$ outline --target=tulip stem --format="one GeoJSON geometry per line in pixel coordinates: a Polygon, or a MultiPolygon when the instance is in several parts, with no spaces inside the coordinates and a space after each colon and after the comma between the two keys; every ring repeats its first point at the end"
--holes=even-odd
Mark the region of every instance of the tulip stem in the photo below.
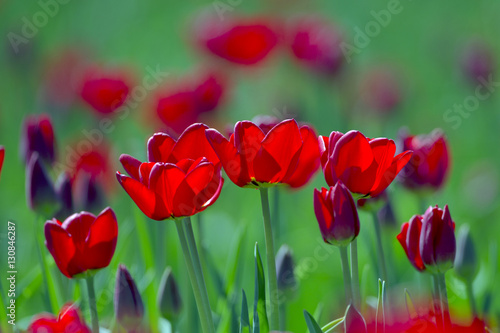
{"type": "Polygon", "coordinates": [[[468,279],[466,282],[466,289],[467,297],[469,301],[472,314],[474,318],[477,318],[478,316],[476,304],[474,295],[473,291],[473,287],[472,280],[468,279]]]}
{"type": "Polygon", "coordinates": [[[264,223],[265,237],[267,261],[268,275],[268,283],[270,299],[270,330],[279,330],[279,305],[277,279],[274,245],[271,221],[270,216],[269,200],[268,189],[266,188],[260,187],[261,201],[264,223]]]}
{"type": "Polygon", "coordinates": [[[178,234],[187,268],[189,277],[195,298],[196,303],[200,318],[203,333],[213,333],[214,331],[213,326],[210,326],[210,322],[203,301],[203,297],[197,280],[194,266],[193,261],[191,256],[186,238],[185,232],[182,224],[182,220],[176,219],[175,221],[178,234]]]}
{"type": "Polygon", "coordinates": [[[357,238],[352,241],[350,245],[351,263],[351,274],[353,297],[354,304],[357,309],[360,309],[361,305],[360,287],[359,282],[360,284],[359,277],[358,257],[357,242],[357,238]]]}
{"type": "Polygon", "coordinates": [[[351,278],[349,271],[349,261],[348,257],[347,246],[339,246],[343,276],[346,297],[346,301],[348,305],[352,303],[353,299],[352,287],[351,278]]]}
{"type": "Polygon", "coordinates": [[[432,276],[433,282],[433,301],[434,309],[436,317],[436,323],[439,331],[443,331],[443,321],[441,305],[440,287],[439,283],[439,279],[437,274],[433,274],[432,276]]]}
{"type": "Polygon", "coordinates": [[[184,224],[185,230],[187,237],[187,241],[193,261],[196,277],[200,290],[203,302],[208,319],[210,327],[214,327],[211,308],[208,296],[206,285],[202,268],[200,258],[198,251],[191,221],[190,217],[186,217],[184,220],[184,224]]]}
{"type": "Polygon", "coordinates": [[[444,273],[438,273],[438,277],[440,288],[441,299],[443,314],[444,321],[444,325],[446,330],[451,330],[451,317],[450,317],[448,301],[446,284],[445,277],[444,273]]]}
{"type": "Polygon", "coordinates": [[[99,333],[99,327],[96,300],[94,282],[94,276],[90,276],[86,278],[87,289],[88,293],[88,302],[90,311],[92,327],[92,332],[95,333],[99,333]]]}
{"type": "Polygon", "coordinates": [[[384,252],[383,247],[382,241],[381,228],[380,223],[378,219],[377,212],[374,211],[372,214],[376,236],[377,249],[378,255],[378,261],[381,278],[383,281],[387,282],[387,271],[384,252]]]}

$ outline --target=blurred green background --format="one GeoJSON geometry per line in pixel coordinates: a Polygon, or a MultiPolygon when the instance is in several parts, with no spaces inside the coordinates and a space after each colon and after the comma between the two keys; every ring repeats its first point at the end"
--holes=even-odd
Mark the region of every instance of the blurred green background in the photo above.
{"type": "MultiPolygon", "coordinates": [[[[298,120],[311,122],[323,136],[334,130],[358,129],[369,137],[384,136],[395,139],[400,127],[407,126],[413,134],[427,133],[436,128],[443,128],[451,147],[452,170],[443,190],[433,195],[426,204],[448,205],[456,225],[470,224],[481,260],[481,270],[474,286],[481,307],[488,292],[498,296],[500,291],[494,282],[498,261],[500,156],[499,152],[500,92],[495,91],[455,128],[444,117],[445,112],[474,94],[475,86],[464,78],[461,71],[461,55],[468,41],[478,38],[488,45],[494,55],[500,54],[500,2],[487,0],[426,2],[404,0],[399,3],[403,9],[344,66],[341,74],[328,81],[295,64],[288,50],[279,46],[257,70],[226,66],[232,77],[230,92],[217,116],[217,124],[229,124],[261,114],[278,115],[284,111],[296,113],[298,120]],[[381,66],[394,68],[400,76],[402,102],[390,115],[382,116],[359,105],[356,86],[368,71],[381,66]]],[[[50,114],[53,120],[60,158],[64,156],[66,147],[82,138],[82,130],[96,128],[96,119],[84,104],[77,104],[65,113],[52,110],[41,102],[40,93],[47,64],[65,48],[80,48],[88,52],[91,61],[132,67],[138,79],[147,74],[146,67],[159,68],[171,74],[165,80],[172,82],[204,65],[211,56],[199,52],[192,36],[192,29],[200,12],[215,13],[214,3],[199,1],[180,2],[127,0],[71,1],[59,5],[57,13],[15,54],[7,36],[12,32],[20,34],[24,16],[30,20],[42,8],[38,2],[5,0],[0,3],[0,31],[3,38],[0,55],[0,144],[6,147],[6,157],[0,181],[0,233],[5,236],[8,219],[17,222],[17,316],[20,327],[26,327],[33,315],[46,310],[41,295],[41,276],[34,250],[33,232],[41,232],[41,226],[34,228],[35,216],[26,206],[23,163],[18,154],[21,123],[25,115],[43,112],[50,114]]],[[[326,259],[316,254],[322,243],[312,204],[312,189],[327,185],[319,172],[308,186],[298,191],[283,190],[281,194],[280,229],[276,236],[279,244],[286,243],[293,249],[296,265],[304,272],[294,296],[288,303],[288,329],[298,333],[306,330],[302,309],[314,312],[321,302],[325,308],[319,321],[322,325],[343,314],[344,295],[339,257],[335,248],[326,259]]],[[[117,250],[110,266],[97,275],[97,291],[102,307],[100,315],[103,326],[113,325],[112,292],[118,263],[126,264],[138,284],[148,312],[154,303],[160,278],[166,265],[171,265],[182,286],[184,299],[188,298],[187,279],[173,222],[147,221],[120,187],[116,184],[108,203],[116,212],[120,228],[117,250]],[[141,233],[136,231],[138,222],[146,227],[149,250],[156,254],[150,269],[140,244],[141,233]],[[160,232],[165,234],[164,243],[158,245],[160,232]]],[[[220,273],[226,275],[238,244],[238,235],[243,232],[242,279],[236,290],[238,308],[240,301],[239,288],[244,288],[252,306],[254,272],[253,245],[258,242],[264,254],[263,229],[258,191],[238,188],[227,179],[219,200],[201,215],[204,244],[220,273]]],[[[387,8],[388,1],[242,1],[224,15],[259,15],[278,21],[302,14],[318,14],[332,22],[343,34],[345,41],[352,44],[358,29],[374,19],[371,12],[387,8]]],[[[411,267],[395,237],[401,224],[420,211],[417,197],[396,183],[389,187],[399,225],[384,229],[385,244],[394,278],[394,299],[402,303],[404,287],[417,296],[428,291],[428,277],[419,274],[411,267]]],[[[126,119],[114,121],[115,129],[106,137],[112,146],[110,159],[116,170],[122,170],[117,158],[123,152],[142,160],[146,158],[146,140],[155,130],[143,122],[148,106],[146,102],[138,105],[126,119]]],[[[370,256],[374,249],[373,226],[369,215],[361,213],[362,224],[359,246],[363,296],[377,296],[376,274],[370,256]]],[[[451,272],[447,275],[451,308],[465,317],[469,316],[464,287],[451,272]]],[[[52,274],[64,288],[60,301],[79,300],[79,288],[61,276],[47,252],[52,274]]],[[[223,305],[217,303],[213,279],[208,277],[212,307],[219,314],[223,305]]],[[[500,300],[493,296],[491,315],[500,313],[500,300]]],[[[0,259],[2,282],[6,273],[6,254],[0,259]]],[[[6,253],[6,239],[2,237],[1,250],[6,253]]]]}

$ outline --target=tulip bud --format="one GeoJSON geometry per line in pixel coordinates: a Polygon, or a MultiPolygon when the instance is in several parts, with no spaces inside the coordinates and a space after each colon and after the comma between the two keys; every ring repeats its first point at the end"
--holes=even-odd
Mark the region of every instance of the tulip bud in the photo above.
{"type": "Polygon", "coordinates": [[[26,192],[28,207],[31,209],[44,216],[52,216],[59,208],[59,202],[52,183],[39,159],[38,153],[33,153],[26,168],[26,192]]]}
{"type": "Polygon", "coordinates": [[[162,316],[170,322],[176,320],[182,308],[182,301],[177,283],[173,275],[170,267],[167,267],[162,277],[161,282],[159,288],[157,301],[158,307],[162,316]]]}
{"type": "Polygon", "coordinates": [[[457,250],[455,260],[455,271],[458,276],[465,281],[473,281],[479,269],[478,264],[477,257],[474,244],[470,234],[470,227],[465,225],[460,228],[457,240],[457,250]]]}
{"type": "Polygon", "coordinates": [[[73,190],[75,206],[78,210],[83,210],[93,212],[95,212],[103,208],[102,207],[104,202],[102,191],[98,185],[95,179],[91,174],[83,170],[76,173],[73,185],[73,190]]]}
{"type": "Polygon", "coordinates": [[[60,210],[56,213],[55,217],[58,219],[62,219],[66,217],[71,215],[74,211],[73,206],[73,200],[71,184],[71,180],[69,174],[66,172],[62,172],[59,176],[55,184],[55,191],[57,195],[60,205],[60,210]]]}
{"type": "Polygon", "coordinates": [[[353,198],[349,191],[342,182],[339,181],[329,189],[322,188],[321,192],[316,189],[314,191],[314,209],[324,241],[330,244],[340,246],[344,246],[349,244],[358,236],[360,227],[358,213],[353,198]]]}
{"type": "Polygon", "coordinates": [[[466,78],[473,84],[479,84],[483,85],[495,71],[495,58],[489,46],[481,41],[474,41],[467,46],[462,57],[462,70],[466,78]]]}
{"type": "Polygon", "coordinates": [[[43,161],[50,164],[54,162],[55,158],[55,142],[54,133],[51,121],[47,114],[28,116],[24,119],[20,147],[20,153],[26,164],[30,159],[32,153],[36,152],[43,161]]]}
{"type": "Polygon", "coordinates": [[[433,273],[443,273],[453,267],[456,251],[456,241],[454,231],[454,225],[447,204],[443,210],[437,207],[430,207],[425,213],[423,217],[420,238],[420,252],[424,265],[433,273]]]}
{"type": "Polygon", "coordinates": [[[114,309],[117,320],[125,329],[137,329],[141,324],[144,314],[144,306],[136,285],[125,265],[120,265],[117,272],[114,299],[114,309]]]}
{"type": "Polygon", "coordinates": [[[293,289],[296,285],[296,280],[294,274],[294,263],[291,249],[286,245],[282,245],[278,251],[276,258],[276,264],[277,278],[278,288],[282,291],[293,289]]]}
{"type": "Polygon", "coordinates": [[[344,333],[367,333],[367,328],[366,323],[363,317],[359,311],[351,304],[347,308],[344,321],[344,333]]]}

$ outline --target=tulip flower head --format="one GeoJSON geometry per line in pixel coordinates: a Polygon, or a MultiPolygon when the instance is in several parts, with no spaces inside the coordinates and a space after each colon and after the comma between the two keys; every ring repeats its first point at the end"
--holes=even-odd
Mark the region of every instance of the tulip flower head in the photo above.
{"type": "Polygon", "coordinates": [[[56,181],[55,186],[55,191],[59,201],[60,205],[61,205],[59,211],[55,215],[57,219],[62,218],[71,215],[74,210],[71,179],[70,176],[67,172],[62,172],[59,176],[56,181]]]}
{"type": "Polygon", "coordinates": [[[365,106],[380,115],[388,115],[396,108],[397,108],[401,101],[401,83],[398,77],[391,69],[380,68],[370,71],[364,78],[360,86],[360,98],[365,106]]]}
{"type": "Polygon", "coordinates": [[[77,213],[70,216],[63,222],[55,219],[46,222],[45,229],[46,246],[53,257],[57,266],[63,274],[69,278],[75,278],[84,277],[89,274],[93,274],[94,270],[100,269],[108,266],[113,256],[116,245],[118,233],[118,227],[116,218],[114,212],[108,207],[101,212],[97,217],[90,213],[86,212],[77,213]]]}
{"type": "Polygon", "coordinates": [[[423,216],[415,215],[409,221],[403,225],[401,231],[397,238],[405,251],[409,260],[417,270],[422,271],[426,270],[432,273],[443,273],[453,267],[453,263],[455,259],[456,245],[456,241],[454,232],[455,224],[452,220],[447,204],[443,210],[438,207],[429,207],[423,216]]]}
{"type": "Polygon", "coordinates": [[[296,287],[297,283],[294,273],[295,266],[292,251],[288,246],[284,244],[280,248],[277,253],[276,258],[276,264],[277,278],[278,288],[282,291],[287,291],[296,287]]]}
{"type": "Polygon", "coordinates": [[[31,156],[26,168],[26,197],[28,206],[31,210],[35,211],[43,216],[52,216],[60,207],[59,200],[54,188],[52,181],[48,175],[46,170],[39,158],[38,153],[34,152],[31,156]]]}
{"type": "Polygon", "coordinates": [[[462,70],[464,75],[472,84],[477,85],[477,84],[484,85],[495,72],[495,56],[491,50],[491,46],[483,41],[477,40],[469,42],[462,55],[462,70]]]}
{"type": "Polygon", "coordinates": [[[51,164],[55,161],[56,157],[55,140],[54,132],[51,120],[49,116],[45,114],[27,116],[24,120],[21,134],[20,153],[25,163],[29,162],[32,153],[37,152],[40,158],[46,163],[51,164]]]}
{"type": "Polygon", "coordinates": [[[2,168],[4,160],[5,154],[5,148],[2,146],[0,146],[0,176],[1,174],[2,168]]]}
{"type": "Polygon", "coordinates": [[[51,314],[44,314],[36,316],[28,328],[27,332],[34,333],[57,333],[61,332],[84,333],[91,333],[90,328],[85,324],[84,319],[77,306],[72,304],[67,304],[62,307],[57,318],[51,314]]]}
{"type": "Polygon", "coordinates": [[[448,144],[444,135],[441,130],[435,130],[428,135],[424,135],[412,136],[407,134],[403,131],[400,135],[403,151],[410,150],[414,151],[411,159],[400,174],[400,178],[404,186],[410,189],[417,190],[423,190],[428,189],[437,190],[443,185],[450,168],[450,160],[448,144]]]}
{"type": "Polygon", "coordinates": [[[345,246],[351,243],[359,234],[360,226],[357,210],[352,196],[345,185],[338,181],[336,184],[328,189],[322,188],[321,191],[314,189],[314,208],[322,236],[325,242],[331,244],[338,246],[345,246]]]}
{"type": "Polygon", "coordinates": [[[120,265],[117,272],[114,299],[114,309],[117,320],[125,329],[135,330],[140,326],[144,315],[144,307],[143,302],[136,285],[135,282],[127,269],[124,265],[120,265]]]}
{"type": "Polygon", "coordinates": [[[236,123],[233,134],[227,139],[215,129],[210,129],[206,131],[207,138],[218,156],[225,171],[229,178],[238,186],[255,188],[262,187],[270,187],[282,183],[295,187],[301,186],[309,180],[312,174],[319,155],[315,149],[317,145],[311,143],[317,138],[314,132],[307,124],[299,128],[294,118],[280,122],[266,133],[257,125],[249,121],[243,121],[236,123]],[[300,162],[302,158],[310,163],[300,162]]]}
{"type": "Polygon", "coordinates": [[[472,282],[476,276],[479,270],[479,264],[475,248],[474,243],[470,234],[470,228],[466,225],[460,228],[457,240],[457,249],[456,256],[454,264],[454,268],[456,273],[458,277],[467,282],[472,282]]]}
{"type": "Polygon", "coordinates": [[[351,304],[347,307],[344,322],[344,333],[367,333],[367,326],[365,321],[363,317],[359,311],[351,304]]]}
{"type": "Polygon", "coordinates": [[[162,277],[158,292],[158,297],[157,301],[158,307],[162,316],[171,322],[177,319],[181,311],[182,307],[182,301],[178,285],[173,275],[171,268],[167,267],[162,277]]]}
{"type": "Polygon", "coordinates": [[[351,192],[367,197],[375,197],[390,185],[400,171],[408,162],[412,155],[412,151],[405,151],[395,156],[396,148],[394,141],[386,138],[369,139],[358,131],[351,131],[345,134],[338,132],[332,132],[329,137],[320,136],[321,161],[325,178],[328,185],[332,186],[340,179],[351,192]]]}

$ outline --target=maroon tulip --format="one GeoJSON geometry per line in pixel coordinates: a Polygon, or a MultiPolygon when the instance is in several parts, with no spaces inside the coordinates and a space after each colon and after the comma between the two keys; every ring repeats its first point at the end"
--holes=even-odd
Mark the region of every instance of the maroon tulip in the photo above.
{"type": "Polygon", "coordinates": [[[120,265],[117,272],[116,279],[114,299],[114,309],[117,321],[125,328],[134,331],[140,326],[144,315],[144,307],[143,302],[138,290],[135,282],[127,269],[124,265],[120,265]]]}
{"type": "Polygon", "coordinates": [[[108,266],[113,256],[116,245],[118,233],[118,226],[114,212],[108,207],[101,212],[97,217],[90,213],[86,212],[77,213],[69,216],[63,223],[56,219],[46,222],[45,227],[46,246],[53,257],[58,267],[63,274],[69,278],[78,277],[84,274],[91,274],[90,270],[100,269],[108,266]]]}
{"type": "Polygon", "coordinates": [[[214,73],[209,73],[196,80],[196,84],[194,88],[194,93],[197,111],[200,113],[206,112],[210,112],[218,107],[223,97],[225,89],[224,83],[219,76],[214,73]]]}
{"type": "Polygon", "coordinates": [[[462,70],[465,76],[471,83],[483,85],[487,82],[495,70],[495,57],[490,47],[482,41],[473,41],[467,46],[462,56],[462,70]]]}
{"type": "Polygon", "coordinates": [[[422,216],[418,215],[414,215],[410,220],[410,222],[407,222],[402,225],[401,232],[397,236],[398,240],[402,246],[411,264],[419,271],[425,271],[425,266],[422,259],[420,252],[420,238],[422,226],[422,216]]]}
{"type": "Polygon", "coordinates": [[[85,324],[84,319],[76,305],[72,304],[65,304],[62,308],[57,318],[51,314],[44,314],[36,316],[28,328],[28,333],[91,333],[90,328],[85,324]]]}
{"type": "Polygon", "coordinates": [[[53,127],[49,116],[45,114],[27,116],[24,120],[22,130],[20,149],[21,156],[27,164],[33,152],[37,152],[40,158],[44,161],[50,164],[54,162],[56,158],[55,140],[53,127]]]}
{"type": "Polygon", "coordinates": [[[346,186],[339,181],[334,186],[329,189],[322,188],[321,192],[315,188],[314,193],[314,209],[324,241],[330,244],[340,246],[344,246],[349,244],[358,236],[360,228],[358,213],[352,196],[346,186]]]}
{"type": "Polygon", "coordinates": [[[400,103],[401,99],[401,91],[399,79],[391,69],[379,68],[368,73],[363,80],[360,89],[360,97],[364,104],[370,109],[380,114],[387,114],[394,110],[400,103]]]}
{"type": "Polygon", "coordinates": [[[59,200],[55,191],[54,186],[39,158],[38,153],[34,152],[31,156],[26,168],[26,196],[28,207],[32,210],[45,216],[52,216],[59,208],[59,200]]]}
{"type": "Polygon", "coordinates": [[[395,141],[385,138],[368,139],[358,131],[351,131],[345,134],[338,132],[332,132],[329,138],[322,136],[320,137],[321,161],[326,181],[328,185],[332,186],[340,179],[350,191],[361,195],[375,197],[388,187],[400,171],[408,162],[412,155],[412,151],[405,151],[394,157],[396,149],[395,141]]]}
{"type": "Polygon", "coordinates": [[[428,135],[424,135],[412,136],[402,131],[400,135],[403,150],[413,150],[413,156],[401,173],[400,178],[405,187],[416,190],[427,189],[432,189],[437,190],[442,186],[450,167],[450,159],[448,145],[444,134],[439,130],[435,130],[428,135]]]}
{"type": "Polygon", "coordinates": [[[215,17],[204,20],[197,28],[196,32],[198,41],[201,45],[212,53],[230,62],[243,65],[253,65],[265,59],[277,44],[278,39],[274,31],[270,28],[266,22],[254,19],[243,21],[230,20],[222,21],[215,17]]]}
{"type": "Polygon", "coordinates": [[[72,187],[70,175],[66,172],[64,172],[59,175],[55,184],[55,191],[57,195],[60,205],[60,209],[54,216],[58,219],[71,215],[74,210],[73,202],[72,187]]]}
{"type": "Polygon", "coordinates": [[[341,37],[337,30],[325,22],[321,22],[318,18],[307,18],[296,21],[291,27],[289,35],[289,45],[295,57],[304,64],[321,74],[333,75],[339,70],[344,60],[344,55],[340,46],[342,42],[341,37]]]}
{"type": "Polygon", "coordinates": [[[128,80],[123,73],[107,71],[100,69],[94,69],[88,71],[84,77],[83,84],[80,94],[82,99],[95,110],[98,114],[108,114],[113,112],[124,104],[129,94],[130,90],[128,80]]]}
{"type": "Polygon", "coordinates": [[[0,146],[0,176],[1,174],[2,168],[4,160],[5,152],[5,148],[2,146],[0,146]]]}

